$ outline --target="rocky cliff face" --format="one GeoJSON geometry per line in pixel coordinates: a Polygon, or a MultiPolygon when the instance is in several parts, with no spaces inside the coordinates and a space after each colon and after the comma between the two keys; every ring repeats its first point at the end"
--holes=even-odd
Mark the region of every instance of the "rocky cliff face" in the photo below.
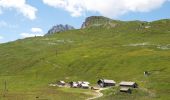
{"type": "Polygon", "coordinates": [[[86,18],[85,22],[82,24],[81,29],[92,27],[99,26],[101,26],[109,23],[113,20],[102,16],[92,16],[87,18],[86,18]]]}
{"type": "Polygon", "coordinates": [[[63,32],[69,30],[74,30],[75,28],[74,27],[69,25],[64,25],[61,24],[54,26],[48,31],[47,35],[56,33],[63,32]]]}

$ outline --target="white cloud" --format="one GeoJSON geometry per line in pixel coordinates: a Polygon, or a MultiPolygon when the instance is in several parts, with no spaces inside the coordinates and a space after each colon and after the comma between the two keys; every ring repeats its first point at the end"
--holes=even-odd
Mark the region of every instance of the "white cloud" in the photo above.
{"type": "Polygon", "coordinates": [[[30,33],[22,33],[20,34],[23,38],[32,37],[39,36],[43,36],[43,34],[30,33]]]}
{"type": "MultiPolygon", "coordinates": [[[[26,17],[32,20],[36,18],[36,15],[37,9],[33,7],[26,3],[26,0],[0,0],[0,8],[13,8],[17,10],[17,11],[21,13],[26,17]]],[[[0,9],[0,13],[2,13],[2,9],[0,9]]]]}
{"type": "Polygon", "coordinates": [[[30,32],[24,32],[19,35],[23,38],[32,37],[39,36],[43,36],[43,30],[40,28],[32,28],[31,27],[30,32]]]}
{"type": "Polygon", "coordinates": [[[104,16],[111,17],[116,17],[125,14],[129,12],[148,12],[152,10],[156,9],[160,7],[167,1],[170,1],[168,0],[43,0],[44,4],[46,4],[53,7],[57,8],[61,8],[71,13],[71,16],[78,17],[76,16],[81,16],[86,12],[97,12],[104,16]]]}
{"type": "Polygon", "coordinates": [[[43,30],[40,28],[31,28],[31,32],[36,33],[43,33],[43,30]]]}

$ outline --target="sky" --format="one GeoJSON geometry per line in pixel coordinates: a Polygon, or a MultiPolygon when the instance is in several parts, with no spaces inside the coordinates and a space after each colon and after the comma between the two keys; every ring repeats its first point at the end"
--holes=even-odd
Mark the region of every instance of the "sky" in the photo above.
{"type": "Polygon", "coordinates": [[[136,20],[151,21],[170,18],[170,0],[0,0],[0,43],[3,43],[17,40],[18,39],[22,39],[27,37],[42,36],[47,33],[50,28],[55,25],[60,24],[68,24],[73,26],[76,28],[80,28],[86,17],[93,16],[104,16],[112,19],[123,20],[127,21],[128,20],[136,20]]]}

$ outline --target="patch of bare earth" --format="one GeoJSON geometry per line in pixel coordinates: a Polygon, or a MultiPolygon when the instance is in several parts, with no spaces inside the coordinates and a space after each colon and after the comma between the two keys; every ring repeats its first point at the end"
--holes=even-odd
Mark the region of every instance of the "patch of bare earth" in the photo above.
{"type": "Polygon", "coordinates": [[[95,90],[93,95],[95,96],[93,97],[88,98],[85,100],[91,100],[99,98],[103,96],[103,93],[100,92],[109,88],[100,88],[99,90],[95,90]]]}

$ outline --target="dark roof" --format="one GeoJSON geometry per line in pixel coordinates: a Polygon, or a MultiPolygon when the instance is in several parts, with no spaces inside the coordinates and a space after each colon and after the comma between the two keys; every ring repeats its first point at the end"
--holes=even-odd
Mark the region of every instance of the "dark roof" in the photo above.
{"type": "Polygon", "coordinates": [[[133,82],[127,82],[123,81],[118,84],[120,85],[135,85],[137,83],[133,82]]]}

